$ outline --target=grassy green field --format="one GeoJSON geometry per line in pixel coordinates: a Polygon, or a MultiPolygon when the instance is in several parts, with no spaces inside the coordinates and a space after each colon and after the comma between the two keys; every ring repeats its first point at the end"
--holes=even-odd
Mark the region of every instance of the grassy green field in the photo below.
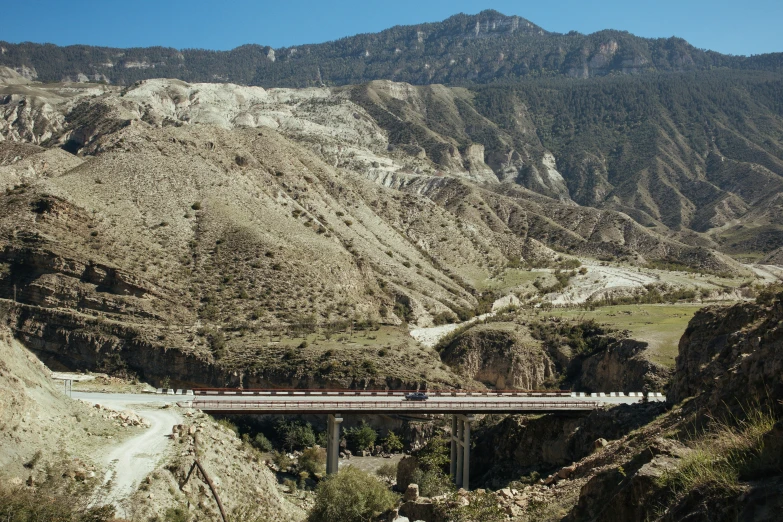
{"type": "Polygon", "coordinates": [[[698,309],[704,306],[700,304],[662,304],[658,305],[630,305],[602,307],[593,311],[573,310],[553,310],[546,313],[548,315],[572,319],[585,320],[593,319],[598,322],[619,330],[630,330],[632,338],[649,343],[649,347],[646,353],[649,359],[654,362],[669,367],[673,367],[678,353],[678,343],[690,320],[698,309]]]}
{"type": "Polygon", "coordinates": [[[555,279],[550,273],[539,270],[532,270],[513,268],[504,268],[498,275],[492,276],[485,272],[478,271],[470,273],[461,274],[479,291],[491,291],[505,293],[527,285],[532,289],[532,284],[536,279],[541,278],[546,284],[555,279]]]}

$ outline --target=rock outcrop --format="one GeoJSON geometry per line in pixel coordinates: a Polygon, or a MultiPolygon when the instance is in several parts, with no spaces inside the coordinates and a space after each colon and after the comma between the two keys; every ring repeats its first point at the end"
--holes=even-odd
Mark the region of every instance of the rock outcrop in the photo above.
{"type": "Polygon", "coordinates": [[[473,327],[444,347],[440,353],[443,361],[456,369],[458,373],[497,389],[540,389],[545,382],[555,376],[556,370],[554,363],[538,341],[532,338],[524,327],[511,323],[490,323],[473,327]]]}
{"type": "MultiPolygon", "coordinates": [[[[762,403],[770,403],[770,399],[783,398],[783,308],[781,301],[782,294],[769,306],[752,303],[743,303],[728,307],[712,307],[701,310],[692,319],[680,342],[673,381],[667,397],[670,404],[675,404],[689,397],[695,397],[693,403],[699,407],[716,411],[726,406],[733,407],[762,403]]],[[[772,401],[773,406],[780,410],[781,405],[772,401]]]]}
{"type": "Polygon", "coordinates": [[[591,392],[614,390],[626,392],[645,390],[654,391],[662,391],[672,371],[649,360],[644,352],[647,347],[647,343],[629,339],[622,339],[608,345],[605,349],[582,360],[578,379],[575,383],[576,388],[591,392]]]}
{"type": "Polygon", "coordinates": [[[643,426],[665,410],[662,403],[652,403],[645,405],[625,405],[605,410],[597,410],[584,417],[552,416],[531,417],[521,416],[510,416],[493,426],[477,430],[475,437],[476,445],[471,456],[473,477],[491,487],[500,487],[512,480],[532,471],[545,472],[580,460],[594,451],[595,441],[601,438],[615,440],[643,426]]]}

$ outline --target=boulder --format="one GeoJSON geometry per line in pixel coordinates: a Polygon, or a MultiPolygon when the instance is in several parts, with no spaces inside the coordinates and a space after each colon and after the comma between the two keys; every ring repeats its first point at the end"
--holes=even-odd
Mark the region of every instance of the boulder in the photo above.
{"type": "Polygon", "coordinates": [[[419,486],[416,484],[409,484],[407,487],[403,497],[403,500],[407,502],[414,501],[418,500],[419,496],[419,486]]]}
{"type": "Polygon", "coordinates": [[[400,516],[406,517],[411,520],[418,521],[418,520],[427,521],[435,520],[435,505],[427,499],[420,499],[417,501],[411,501],[405,502],[400,506],[399,511],[400,516]]]}
{"type": "Polygon", "coordinates": [[[572,464],[571,466],[567,466],[560,469],[557,473],[557,477],[561,479],[568,479],[573,473],[576,469],[576,465],[572,464]]]}

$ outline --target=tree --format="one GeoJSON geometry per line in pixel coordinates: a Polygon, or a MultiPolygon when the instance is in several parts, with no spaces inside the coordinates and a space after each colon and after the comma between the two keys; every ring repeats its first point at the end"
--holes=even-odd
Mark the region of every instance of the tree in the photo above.
{"type": "Polygon", "coordinates": [[[311,447],[316,444],[316,436],[310,423],[305,424],[301,422],[295,421],[291,422],[281,419],[276,426],[277,435],[284,447],[290,451],[311,447]]]}
{"type": "Polygon", "coordinates": [[[345,430],[345,435],[347,440],[350,445],[359,450],[367,450],[373,447],[377,438],[377,434],[373,428],[368,425],[364,420],[359,426],[345,430]]]}
{"type": "Polygon", "coordinates": [[[381,440],[381,443],[385,450],[389,452],[398,452],[402,450],[404,446],[402,440],[394,432],[390,430],[386,436],[386,437],[381,440]]]}
{"type": "Polygon", "coordinates": [[[394,507],[397,497],[386,486],[373,476],[350,465],[319,483],[316,490],[316,500],[308,518],[308,522],[364,522],[394,507]]]}

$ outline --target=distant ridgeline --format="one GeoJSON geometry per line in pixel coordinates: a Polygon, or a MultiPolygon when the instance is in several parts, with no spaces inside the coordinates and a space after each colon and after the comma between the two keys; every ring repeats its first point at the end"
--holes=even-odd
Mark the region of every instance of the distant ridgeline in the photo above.
{"type": "Polygon", "coordinates": [[[573,32],[562,34],[548,32],[521,17],[504,15],[495,11],[485,11],[475,15],[455,15],[442,22],[390,28],[378,33],[356,35],[331,42],[276,49],[267,46],[247,45],[228,51],[193,49],[180,50],[160,47],[121,49],[77,45],[65,47],[46,44],[0,42],[0,65],[13,68],[29,78],[45,82],[74,81],[101,81],[123,85],[150,78],[175,78],[191,82],[227,82],[268,87],[301,87],[319,85],[347,85],[382,79],[419,84],[440,83],[454,85],[478,84],[527,78],[562,76],[583,78],[613,74],[630,74],[648,72],[709,70],[713,68],[783,70],[783,52],[749,57],[733,56],[698,49],[679,38],[653,39],[642,38],[623,31],[607,30],[588,35],[573,32]]]}

